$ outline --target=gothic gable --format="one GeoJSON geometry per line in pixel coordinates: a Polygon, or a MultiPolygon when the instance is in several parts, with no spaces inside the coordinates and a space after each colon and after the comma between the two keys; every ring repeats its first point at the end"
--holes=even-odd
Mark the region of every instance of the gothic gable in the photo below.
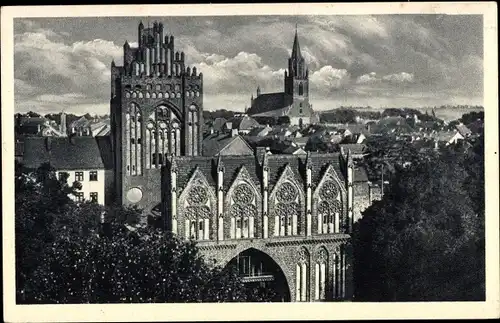
{"type": "MultiPolygon", "coordinates": [[[[313,200],[325,199],[327,195],[333,194],[332,190],[336,190],[336,199],[340,199],[341,201],[345,201],[346,190],[345,186],[332,166],[329,164],[314,191],[313,196],[313,200]],[[326,189],[325,184],[330,188],[326,189]]],[[[330,198],[330,196],[327,197],[330,198]]]]}
{"type": "Polygon", "coordinates": [[[284,169],[278,180],[274,186],[270,194],[269,199],[271,203],[278,202],[281,200],[285,201],[294,202],[298,203],[300,205],[304,205],[304,191],[301,184],[296,177],[289,164],[287,164],[284,169]]]}
{"type": "Polygon", "coordinates": [[[181,211],[186,208],[193,205],[201,205],[206,206],[210,209],[212,213],[215,212],[216,206],[216,195],[214,189],[209,184],[204,174],[200,170],[199,168],[195,168],[195,169],[189,180],[186,185],[182,190],[178,198],[180,210],[181,211]]]}
{"type": "Polygon", "coordinates": [[[227,192],[225,202],[226,200],[226,207],[229,209],[232,205],[236,203],[249,204],[255,205],[258,210],[262,198],[261,195],[260,190],[255,184],[248,171],[244,165],[239,170],[237,175],[231,184],[227,192]]]}

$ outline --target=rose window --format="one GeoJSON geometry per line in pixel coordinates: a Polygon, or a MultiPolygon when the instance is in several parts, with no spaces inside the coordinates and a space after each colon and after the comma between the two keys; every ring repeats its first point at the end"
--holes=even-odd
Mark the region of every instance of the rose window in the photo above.
{"type": "Polygon", "coordinates": [[[207,192],[205,188],[201,186],[194,186],[190,191],[189,195],[188,196],[188,202],[191,204],[204,204],[208,201],[208,196],[207,192]]]}
{"type": "Polygon", "coordinates": [[[334,199],[336,198],[338,194],[338,190],[334,182],[332,181],[328,181],[324,183],[320,191],[320,195],[322,199],[334,199]]]}
{"type": "Polygon", "coordinates": [[[296,187],[292,184],[288,182],[284,182],[280,187],[277,193],[277,198],[279,202],[288,203],[295,201],[297,197],[298,193],[296,187]]]}
{"type": "Polygon", "coordinates": [[[254,193],[253,193],[252,189],[248,184],[242,183],[237,186],[234,191],[234,199],[236,203],[248,204],[248,203],[252,202],[254,193]]]}

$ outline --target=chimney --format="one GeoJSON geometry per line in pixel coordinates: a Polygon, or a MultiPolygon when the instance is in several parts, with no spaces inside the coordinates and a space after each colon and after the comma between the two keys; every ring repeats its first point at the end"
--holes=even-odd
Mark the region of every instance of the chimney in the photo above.
{"type": "Polygon", "coordinates": [[[231,137],[234,137],[238,135],[238,129],[234,128],[232,128],[231,131],[231,137]]]}

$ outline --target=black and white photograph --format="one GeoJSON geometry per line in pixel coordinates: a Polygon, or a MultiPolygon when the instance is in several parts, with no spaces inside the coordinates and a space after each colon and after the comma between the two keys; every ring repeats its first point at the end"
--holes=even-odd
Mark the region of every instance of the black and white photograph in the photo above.
{"type": "Polygon", "coordinates": [[[177,320],[208,319],[324,318],[332,320],[350,318],[420,318],[435,312],[437,317],[499,317],[498,224],[498,63],[496,3],[469,4],[385,4],[191,5],[2,7],[2,152],[4,265],[12,267],[4,273],[4,306],[9,309],[9,321],[111,321],[111,307],[122,320],[152,320],[151,316],[126,317],[146,306],[158,306],[156,320],[172,319],[162,311],[176,312],[174,304],[188,303],[177,320]],[[29,314],[45,308],[50,316],[29,314]],[[440,304],[457,309],[439,311],[440,304]],[[212,307],[188,307],[208,302],[212,307]]]}

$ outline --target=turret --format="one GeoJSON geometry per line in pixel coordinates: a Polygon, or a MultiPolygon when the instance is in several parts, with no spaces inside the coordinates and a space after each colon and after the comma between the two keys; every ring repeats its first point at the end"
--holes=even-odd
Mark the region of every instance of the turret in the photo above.
{"type": "Polygon", "coordinates": [[[310,236],[312,233],[312,162],[311,155],[309,151],[307,151],[306,162],[306,235],[310,236]]]}
{"type": "Polygon", "coordinates": [[[170,175],[171,183],[170,181],[171,195],[171,199],[170,203],[171,205],[170,209],[171,217],[171,227],[172,233],[177,234],[177,178],[177,173],[178,169],[175,155],[171,155],[170,162],[170,175]]]}
{"type": "Polygon", "coordinates": [[[261,95],[261,90],[259,85],[257,88],[257,97],[261,95]]]}
{"type": "Polygon", "coordinates": [[[268,230],[268,183],[269,173],[268,158],[267,151],[265,148],[263,151],[262,173],[263,199],[263,206],[262,204],[263,212],[263,230],[262,234],[264,239],[268,238],[269,235],[268,230]]]}
{"type": "Polygon", "coordinates": [[[139,47],[142,46],[143,40],[143,36],[144,26],[141,20],[138,27],[138,41],[139,47]]]}

